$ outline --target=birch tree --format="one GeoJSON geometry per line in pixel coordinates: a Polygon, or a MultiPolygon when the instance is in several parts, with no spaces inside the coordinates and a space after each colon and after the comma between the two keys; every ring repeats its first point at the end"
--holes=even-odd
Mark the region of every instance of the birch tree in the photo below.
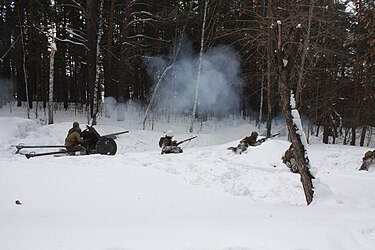
{"type": "Polygon", "coordinates": [[[50,39],[50,56],[49,61],[50,59],[49,76],[49,85],[48,111],[48,124],[53,124],[54,122],[53,111],[53,102],[54,82],[54,68],[55,54],[57,50],[57,47],[55,41],[55,35],[54,31],[55,31],[55,26],[53,31],[52,36],[50,39]]]}
{"type": "Polygon", "coordinates": [[[87,4],[86,8],[87,8],[86,12],[87,18],[87,46],[89,49],[87,59],[88,67],[88,102],[87,104],[89,108],[89,115],[92,119],[94,116],[94,99],[95,93],[96,67],[96,61],[97,55],[96,51],[97,47],[97,24],[96,26],[97,18],[97,6],[98,0],[87,0],[86,4],[87,4]]]}
{"type": "MultiPolygon", "coordinates": [[[[48,39],[49,43],[50,54],[49,63],[49,74],[48,103],[48,124],[53,124],[54,122],[53,112],[54,90],[54,70],[55,54],[57,50],[56,41],[56,24],[52,21],[48,39]]],[[[55,0],[51,0],[51,7],[54,8],[55,4],[55,0]]]]}
{"type": "Polygon", "coordinates": [[[191,121],[189,129],[189,132],[192,133],[193,131],[194,123],[196,115],[197,108],[199,95],[200,77],[201,73],[203,56],[204,46],[205,33],[206,19],[207,14],[208,0],[206,0],[205,3],[204,9],[202,26],[201,37],[200,49],[198,67],[196,84],[195,88],[195,92],[193,109],[191,117],[191,121]]]}
{"type": "MultiPolygon", "coordinates": [[[[107,20],[108,18],[108,27],[107,42],[107,46],[105,56],[104,75],[104,82],[105,86],[104,97],[115,97],[115,93],[114,86],[112,78],[112,68],[113,70],[112,63],[113,53],[112,49],[113,41],[114,21],[115,7],[115,0],[111,0],[110,3],[110,9],[107,20]]],[[[109,105],[106,101],[105,106],[106,104],[105,111],[105,117],[109,118],[111,117],[111,113],[112,105],[109,105]]]]}
{"type": "Polygon", "coordinates": [[[100,0],[99,14],[98,35],[96,45],[96,71],[95,78],[94,93],[94,97],[93,95],[94,100],[93,102],[95,106],[95,112],[94,110],[92,125],[96,125],[96,118],[98,114],[99,110],[99,106],[100,106],[102,101],[101,98],[101,87],[100,78],[101,68],[100,64],[102,56],[101,55],[101,49],[100,45],[103,33],[103,12],[104,0],[100,0]]]}
{"type": "Polygon", "coordinates": [[[24,31],[22,27],[24,26],[22,25],[24,24],[20,23],[21,31],[21,38],[23,54],[23,70],[25,85],[26,100],[27,110],[27,118],[30,119],[30,109],[29,94],[28,83],[27,79],[26,62],[26,54],[24,40],[23,35],[24,31]]]}

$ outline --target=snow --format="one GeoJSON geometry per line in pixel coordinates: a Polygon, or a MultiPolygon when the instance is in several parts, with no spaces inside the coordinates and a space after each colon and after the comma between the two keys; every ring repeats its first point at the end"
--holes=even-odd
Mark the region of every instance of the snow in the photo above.
{"type": "MultiPolygon", "coordinates": [[[[154,130],[142,130],[142,118],[126,116],[126,121],[118,122],[100,116],[96,128],[101,135],[127,130],[131,131],[116,138],[118,150],[115,156],[90,155],[84,156],[44,156],[27,159],[11,146],[21,143],[28,145],[56,145],[63,144],[65,136],[73,121],[79,121],[83,129],[86,117],[60,112],[55,114],[56,124],[42,126],[43,120],[28,120],[23,113],[2,108],[0,114],[0,249],[14,250],[33,249],[126,250],[130,249],[143,250],[155,249],[182,250],[284,250],[297,249],[320,250],[366,250],[375,249],[375,168],[368,171],[359,171],[362,155],[371,148],[337,145],[325,145],[314,139],[309,146],[310,164],[317,169],[313,203],[307,207],[299,175],[291,173],[280,158],[290,144],[285,137],[273,138],[241,155],[235,155],[225,148],[237,145],[239,140],[257,128],[247,121],[206,122],[196,134],[187,133],[189,120],[155,121],[154,130]],[[174,129],[176,141],[197,135],[196,139],[182,145],[185,153],[173,155],[161,155],[157,140],[169,129],[174,129]],[[17,205],[15,200],[20,200],[23,204],[17,205]]],[[[35,152],[46,152],[50,149],[40,149],[35,152]]],[[[32,151],[24,148],[23,153],[32,151]]]]}
{"type": "MultiPolygon", "coordinates": [[[[299,112],[296,108],[295,98],[293,92],[291,92],[290,103],[292,119],[293,124],[296,129],[296,132],[299,137],[302,144],[304,150],[304,154],[305,162],[309,164],[308,149],[308,145],[306,135],[303,129],[301,118],[299,112]]],[[[315,175],[316,169],[313,167],[314,168],[310,168],[310,172],[314,177],[315,175]]]]}
{"type": "Polygon", "coordinates": [[[288,60],[287,59],[283,59],[283,66],[286,67],[287,67],[288,63],[288,60]]]}

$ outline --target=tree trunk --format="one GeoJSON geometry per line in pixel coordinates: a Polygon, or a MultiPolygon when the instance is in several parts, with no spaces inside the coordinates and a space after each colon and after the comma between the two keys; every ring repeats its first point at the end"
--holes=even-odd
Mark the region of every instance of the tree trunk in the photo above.
{"type": "MultiPolygon", "coordinates": [[[[108,20],[108,28],[107,45],[106,62],[104,66],[105,89],[104,96],[107,97],[115,97],[115,89],[116,89],[112,80],[112,58],[113,30],[113,25],[114,17],[115,9],[114,11],[115,4],[115,0],[111,0],[109,15],[108,20]]],[[[110,118],[110,112],[106,110],[104,115],[108,118],[110,118]]]]}
{"type": "Polygon", "coordinates": [[[50,56],[50,60],[49,79],[49,91],[48,110],[48,124],[52,124],[54,123],[53,112],[53,102],[54,82],[54,61],[55,53],[57,50],[54,38],[53,40],[50,47],[51,49],[50,56]]]}
{"type": "Polygon", "coordinates": [[[350,145],[355,146],[356,140],[356,128],[354,127],[352,127],[351,130],[352,131],[351,136],[352,136],[351,139],[350,145]]]}
{"type": "Polygon", "coordinates": [[[312,202],[314,190],[313,192],[312,176],[309,170],[309,162],[305,155],[305,149],[302,143],[301,138],[299,134],[297,134],[296,127],[293,123],[293,120],[291,112],[290,99],[290,89],[288,88],[286,72],[281,72],[279,80],[280,106],[284,116],[287,125],[290,138],[291,138],[293,150],[296,161],[297,166],[301,179],[305,195],[306,200],[308,205],[312,202]]]}
{"type": "Polygon", "coordinates": [[[25,87],[25,98],[27,109],[27,118],[30,119],[30,109],[32,106],[29,99],[29,91],[27,78],[26,63],[26,53],[24,39],[23,34],[24,32],[21,25],[21,34],[22,52],[22,70],[24,79],[25,87]]]}
{"type": "MultiPolygon", "coordinates": [[[[271,52],[271,48],[267,48],[267,71],[266,75],[267,79],[267,125],[266,123],[267,131],[267,135],[268,137],[271,136],[272,122],[272,100],[271,95],[273,91],[272,92],[271,81],[271,52]]],[[[270,41],[268,42],[269,46],[271,46],[270,41]]]]}
{"type": "Polygon", "coordinates": [[[262,79],[260,83],[261,84],[260,89],[260,95],[259,112],[259,116],[258,120],[259,118],[258,128],[260,128],[262,123],[263,117],[263,113],[264,97],[264,87],[265,89],[264,71],[262,74],[262,79]]]}
{"type": "Polygon", "coordinates": [[[94,117],[94,94],[95,96],[94,89],[95,84],[96,66],[96,49],[97,29],[96,25],[97,11],[97,0],[87,0],[87,45],[89,49],[87,58],[88,86],[88,96],[89,114],[91,118],[94,117]]]}
{"type": "Polygon", "coordinates": [[[301,60],[301,64],[299,68],[296,95],[296,105],[297,109],[302,105],[301,103],[301,99],[303,86],[305,66],[305,62],[307,55],[308,48],[310,39],[311,25],[313,16],[313,12],[315,1],[316,0],[310,0],[309,12],[308,21],[307,33],[305,39],[304,38],[303,51],[301,60]]]}
{"type": "MultiPolygon", "coordinates": [[[[12,29],[13,15],[11,11],[10,4],[10,0],[6,0],[5,3],[6,8],[6,12],[5,16],[6,16],[4,28],[4,37],[3,39],[5,48],[10,51],[12,44],[12,40],[11,42],[12,34],[12,29]]],[[[11,78],[11,66],[10,68],[11,62],[11,56],[8,54],[0,58],[3,62],[3,77],[4,77],[8,80],[12,79],[11,78]]]]}
{"type": "MultiPolygon", "coordinates": [[[[273,48],[271,38],[271,31],[272,30],[268,29],[267,38],[267,46],[266,51],[267,55],[266,57],[267,63],[267,70],[266,74],[267,84],[267,125],[266,123],[267,131],[267,137],[271,136],[272,122],[272,92],[273,94],[271,80],[272,82],[271,73],[271,65],[273,54],[273,48]]],[[[267,18],[270,18],[272,15],[272,11],[271,4],[272,3],[268,2],[267,11],[267,18]]]]}
{"type": "Polygon", "coordinates": [[[360,146],[363,147],[364,145],[366,134],[367,129],[367,125],[365,123],[362,127],[361,135],[360,140],[360,146]]]}
{"type": "Polygon", "coordinates": [[[131,11],[131,0],[125,0],[124,6],[125,6],[124,14],[121,32],[121,37],[120,41],[121,41],[120,61],[119,84],[120,84],[118,93],[119,93],[119,101],[124,101],[128,100],[129,96],[129,85],[130,81],[129,80],[130,76],[129,67],[129,51],[128,38],[130,30],[129,24],[131,17],[130,15],[131,11]]]}
{"type": "Polygon", "coordinates": [[[300,38],[300,29],[297,29],[295,35],[294,42],[291,46],[287,54],[283,48],[281,39],[282,35],[281,22],[278,22],[277,29],[277,51],[276,51],[278,67],[278,78],[279,86],[278,86],[280,97],[280,107],[284,116],[287,125],[290,138],[291,138],[294,155],[304,191],[306,200],[308,205],[313,201],[313,192],[314,194],[312,181],[313,177],[309,170],[309,160],[306,154],[305,155],[306,150],[301,137],[302,131],[297,131],[298,129],[296,125],[293,121],[291,101],[290,96],[291,92],[290,83],[289,85],[291,70],[293,66],[294,58],[297,52],[297,45],[300,38]],[[285,58],[288,54],[290,57],[285,58]]]}
{"type": "Polygon", "coordinates": [[[100,0],[99,19],[99,29],[98,36],[96,44],[96,64],[94,92],[94,101],[95,107],[93,115],[92,125],[96,125],[96,119],[99,111],[99,107],[101,104],[101,93],[100,74],[101,54],[100,46],[101,40],[103,33],[103,10],[104,0],[100,0]]]}
{"type": "Polygon", "coordinates": [[[198,102],[198,98],[200,81],[200,77],[202,64],[202,60],[204,48],[204,38],[206,22],[207,12],[208,4],[208,0],[205,0],[205,4],[204,9],[202,26],[201,37],[201,45],[199,57],[199,62],[198,66],[197,79],[195,89],[195,93],[193,109],[191,117],[191,122],[189,130],[190,133],[194,132],[193,131],[193,127],[196,115],[197,108],[198,102]]]}
{"type": "Polygon", "coordinates": [[[329,133],[330,135],[329,126],[327,125],[323,125],[323,143],[328,144],[329,142],[329,133]]]}

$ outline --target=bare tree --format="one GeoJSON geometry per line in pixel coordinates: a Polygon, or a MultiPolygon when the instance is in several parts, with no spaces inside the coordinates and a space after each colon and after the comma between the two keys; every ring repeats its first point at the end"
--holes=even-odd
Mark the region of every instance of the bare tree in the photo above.
{"type": "Polygon", "coordinates": [[[197,79],[196,81],[195,92],[194,102],[193,109],[191,117],[191,123],[189,128],[189,132],[192,133],[197,110],[198,100],[199,91],[200,79],[202,64],[204,47],[205,33],[206,20],[207,14],[208,0],[205,0],[205,3],[203,17],[202,26],[201,37],[200,50],[198,66],[197,79]]]}
{"type": "Polygon", "coordinates": [[[301,37],[301,28],[298,26],[293,29],[293,27],[289,27],[294,33],[294,37],[292,41],[288,40],[288,38],[283,35],[282,21],[277,20],[276,43],[277,44],[276,51],[277,62],[278,72],[277,70],[279,84],[280,106],[286,122],[290,138],[291,138],[294,156],[298,170],[301,176],[301,180],[303,187],[307,204],[311,203],[313,199],[313,186],[312,181],[313,177],[310,172],[309,160],[306,153],[306,149],[303,143],[301,135],[304,132],[294,124],[293,119],[292,112],[291,97],[290,98],[291,90],[290,83],[292,70],[295,65],[295,57],[301,37]]]}
{"type": "Polygon", "coordinates": [[[99,14],[99,21],[98,35],[96,43],[96,65],[94,91],[93,102],[95,110],[94,111],[93,116],[92,125],[96,125],[96,120],[102,100],[101,99],[101,85],[100,81],[101,69],[101,49],[100,45],[103,33],[103,14],[104,0],[98,0],[100,1],[99,14]]]}
{"type": "Polygon", "coordinates": [[[313,15],[315,0],[310,0],[307,29],[305,38],[304,39],[303,48],[303,52],[301,56],[301,61],[300,66],[298,72],[298,79],[296,91],[296,102],[297,108],[299,105],[301,100],[301,96],[302,94],[305,70],[305,65],[307,54],[308,49],[310,42],[311,27],[312,23],[313,15]]]}
{"type": "Polygon", "coordinates": [[[54,82],[54,68],[55,54],[57,50],[56,44],[54,38],[51,38],[50,51],[50,57],[49,84],[49,89],[48,108],[48,124],[52,124],[54,123],[53,110],[53,102],[54,82]]]}
{"type": "MultiPolygon", "coordinates": [[[[50,48],[49,69],[49,83],[48,94],[49,92],[48,99],[48,124],[53,124],[54,122],[53,111],[54,91],[54,73],[55,67],[54,69],[55,58],[55,54],[57,50],[56,41],[56,24],[52,21],[51,28],[48,33],[48,37],[50,48]]],[[[55,2],[51,0],[51,6],[54,7],[55,3],[55,2]]]]}
{"type": "Polygon", "coordinates": [[[96,72],[96,64],[97,52],[96,54],[97,46],[97,12],[98,4],[97,0],[87,0],[86,6],[87,10],[86,12],[87,18],[87,46],[89,49],[87,58],[88,70],[88,102],[87,104],[89,108],[89,114],[92,119],[95,116],[94,111],[94,104],[96,72]]]}

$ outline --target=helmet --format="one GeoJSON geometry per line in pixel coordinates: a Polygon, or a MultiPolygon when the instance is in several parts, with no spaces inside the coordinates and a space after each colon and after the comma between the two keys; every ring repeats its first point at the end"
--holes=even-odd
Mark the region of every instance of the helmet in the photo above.
{"type": "Polygon", "coordinates": [[[258,135],[258,133],[254,131],[251,133],[251,136],[256,138],[258,135]]]}
{"type": "Polygon", "coordinates": [[[173,137],[174,136],[174,132],[172,130],[168,130],[166,133],[166,136],[169,137],[173,137]]]}
{"type": "Polygon", "coordinates": [[[79,128],[79,123],[78,122],[74,122],[73,124],[73,128],[79,128]]]}

